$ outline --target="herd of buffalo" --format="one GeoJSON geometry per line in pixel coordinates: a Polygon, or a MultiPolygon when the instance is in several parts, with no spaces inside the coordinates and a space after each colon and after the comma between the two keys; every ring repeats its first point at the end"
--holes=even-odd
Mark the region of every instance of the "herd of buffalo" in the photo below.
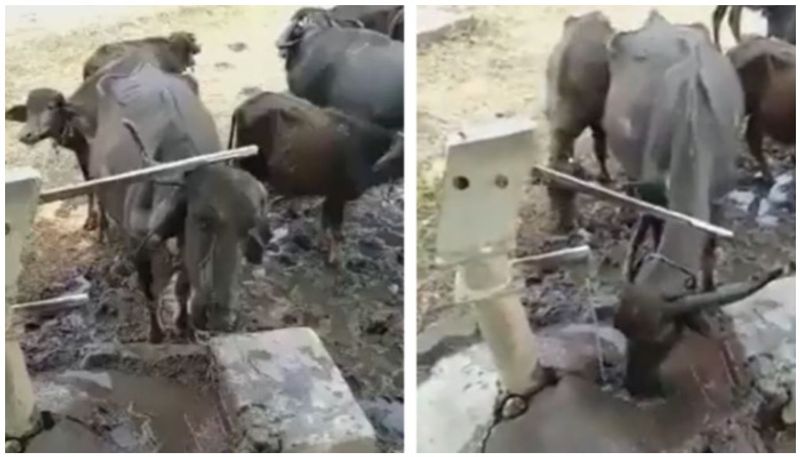
{"type": "MultiPolygon", "coordinates": [[[[629,180],[625,187],[645,200],[712,223],[720,223],[722,199],[738,182],[736,160],[746,144],[759,164],[763,181],[772,182],[772,175],[761,148],[764,133],[779,143],[792,145],[795,141],[795,7],[760,7],[767,18],[769,37],[751,36],[741,38],[738,33],[739,7],[731,7],[737,44],[724,55],[704,24],[673,24],[653,10],[640,29],[616,33],[608,18],[598,11],[566,19],[562,37],[548,60],[546,115],[551,131],[550,165],[572,173],[580,171],[572,156],[575,139],[587,128],[592,130],[595,156],[600,163],[601,181],[611,179],[605,165],[607,144],[629,180]]],[[[659,359],[659,355],[677,335],[673,317],[708,306],[729,303],[742,297],[739,289],[714,289],[715,238],[692,227],[643,215],[638,222],[623,269],[627,283],[614,324],[630,338],[630,366],[659,359]],[[656,252],[637,260],[636,252],[650,232],[656,252]],[[652,303],[653,316],[642,317],[642,303],[652,303]]],[[[567,230],[575,225],[574,194],[555,185],[548,190],[558,229],[567,230]]],[[[629,379],[631,392],[653,389],[653,379],[629,379]]],[[[718,7],[713,14],[715,39],[726,7],[718,7]]],[[[649,372],[645,370],[629,370],[629,374],[649,372]]]]}
{"type": "MultiPolygon", "coordinates": [[[[148,304],[151,342],[165,339],[158,309],[161,294],[177,271],[175,290],[180,309],[176,325],[183,335],[192,337],[196,330],[230,330],[235,324],[242,260],[260,264],[264,247],[271,235],[267,220],[269,207],[266,189],[284,196],[324,196],[322,220],[330,262],[336,262],[345,202],[355,199],[372,186],[403,177],[403,8],[398,6],[338,6],[330,9],[302,8],[294,14],[276,44],[285,64],[289,93],[263,92],[244,102],[233,112],[228,148],[255,144],[259,154],[232,163],[208,165],[142,182],[125,182],[99,188],[89,199],[88,230],[99,229],[101,242],[112,221],[122,234],[148,304]],[[177,239],[180,260],[175,263],[167,241],[177,239]]],[[[48,138],[74,152],[84,177],[89,180],[224,150],[212,117],[200,98],[202,89],[189,73],[201,48],[193,33],[177,32],[169,36],[111,43],[99,47],[84,65],[82,82],[70,97],[48,87],[30,91],[25,104],[8,108],[5,119],[25,124],[18,139],[29,146],[48,138]]]]}

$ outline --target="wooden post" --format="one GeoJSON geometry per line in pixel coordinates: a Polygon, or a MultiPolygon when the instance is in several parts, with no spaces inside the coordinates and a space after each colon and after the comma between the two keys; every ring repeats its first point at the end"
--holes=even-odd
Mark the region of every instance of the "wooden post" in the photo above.
{"type": "Polygon", "coordinates": [[[455,296],[456,302],[468,302],[476,314],[481,334],[489,347],[503,383],[511,393],[524,394],[536,387],[533,375],[537,362],[534,337],[518,295],[508,292],[511,287],[511,268],[508,255],[515,247],[517,228],[517,215],[525,182],[533,162],[533,123],[526,119],[505,119],[494,123],[462,131],[450,140],[437,238],[437,264],[456,264],[455,296]]]}
{"type": "Polygon", "coordinates": [[[5,314],[6,322],[5,398],[6,438],[19,438],[30,434],[38,425],[39,419],[33,389],[20,346],[12,328],[13,316],[9,306],[15,298],[17,291],[17,280],[21,270],[21,254],[33,222],[40,188],[40,178],[38,172],[30,168],[7,169],[5,186],[6,198],[5,276],[6,310],[5,314]]]}

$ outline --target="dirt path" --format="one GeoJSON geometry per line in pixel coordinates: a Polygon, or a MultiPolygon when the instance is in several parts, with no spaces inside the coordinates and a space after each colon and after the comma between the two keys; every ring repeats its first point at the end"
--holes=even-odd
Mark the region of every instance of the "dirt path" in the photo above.
{"type": "MultiPolygon", "coordinates": [[[[403,384],[402,320],[403,218],[402,183],[376,188],[348,206],[345,218],[345,263],[341,271],[327,267],[320,246],[320,203],[316,198],[298,202],[296,215],[285,205],[276,206],[269,221],[275,234],[262,266],[246,270],[240,317],[243,332],[294,326],[310,326],[320,335],[360,401],[402,408],[403,384]]],[[[206,7],[58,9],[39,14],[26,6],[7,16],[6,59],[6,103],[23,103],[28,90],[38,87],[53,87],[69,95],[79,84],[83,62],[97,46],[110,41],[168,34],[179,29],[195,32],[202,47],[194,73],[200,85],[200,97],[213,114],[220,137],[227,140],[231,112],[255,90],[285,90],[285,75],[274,42],[296,7],[206,7]]],[[[144,341],[147,331],[145,306],[136,286],[135,275],[120,262],[114,246],[99,246],[94,236],[79,229],[85,214],[84,198],[40,208],[20,284],[21,300],[51,297],[79,285],[84,277],[91,285],[91,303],[83,309],[26,324],[23,344],[33,373],[73,368],[84,354],[82,349],[91,343],[144,341]]],[[[56,154],[47,140],[30,149],[15,140],[19,124],[6,122],[6,166],[32,165],[42,172],[45,188],[82,180],[73,154],[65,149],[56,154]]],[[[381,436],[390,450],[400,446],[403,438],[381,436]]],[[[171,323],[174,315],[164,315],[165,322],[171,323]]]]}

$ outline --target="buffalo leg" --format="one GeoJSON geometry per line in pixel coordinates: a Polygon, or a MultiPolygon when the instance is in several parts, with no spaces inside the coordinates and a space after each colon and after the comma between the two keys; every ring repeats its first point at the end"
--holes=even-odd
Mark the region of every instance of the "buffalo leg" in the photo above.
{"type": "MultiPolygon", "coordinates": [[[[551,211],[555,216],[555,232],[568,232],[575,226],[575,192],[555,184],[550,184],[547,189],[550,202],[551,211]]],[[[574,136],[561,129],[554,129],[551,133],[551,140],[549,166],[554,169],[569,174],[574,174],[573,153],[573,146],[574,136]]]]}
{"type": "MultiPolygon", "coordinates": [[[[95,207],[95,192],[90,192],[87,197],[88,201],[88,211],[87,218],[83,226],[84,230],[90,231],[98,228],[99,222],[99,214],[95,207]]],[[[90,180],[88,157],[79,156],[77,158],[84,180],[90,180]]]]}
{"type": "Polygon", "coordinates": [[[601,125],[593,125],[591,128],[593,139],[595,156],[600,167],[601,173],[599,179],[600,183],[611,183],[611,178],[607,168],[607,151],[606,134],[601,125]]]}
{"type": "Polygon", "coordinates": [[[186,270],[181,268],[176,279],[175,292],[178,304],[179,304],[179,311],[176,323],[176,325],[182,335],[186,337],[191,337],[193,333],[189,313],[188,304],[191,287],[186,270]]]}
{"type": "Polygon", "coordinates": [[[108,224],[108,220],[107,216],[104,212],[102,204],[98,200],[97,207],[98,229],[98,238],[100,243],[104,244],[107,238],[108,224]]]}
{"type": "Polygon", "coordinates": [[[741,40],[740,28],[741,20],[742,6],[731,6],[730,14],[728,18],[730,27],[736,43],[738,44],[741,40]]]}
{"type": "Polygon", "coordinates": [[[714,290],[714,271],[716,260],[716,237],[712,236],[709,236],[703,248],[701,265],[702,281],[702,290],[706,292],[714,290]]]}
{"type": "Polygon", "coordinates": [[[664,226],[664,220],[651,216],[647,215],[643,217],[648,218],[652,235],[653,247],[654,250],[658,250],[661,240],[663,234],[664,226]]]}
{"type": "Polygon", "coordinates": [[[144,251],[137,254],[135,264],[141,288],[145,294],[150,321],[150,333],[149,340],[153,343],[161,343],[164,339],[164,333],[158,313],[159,295],[156,291],[155,280],[153,273],[153,262],[149,252],[144,251]]]}
{"type": "Polygon", "coordinates": [[[629,282],[633,282],[636,272],[634,266],[639,247],[642,243],[651,225],[650,216],[645,215],[639,217],[633,237],[631,239],[623,266],[623,277],[629,282]]]}
{"type": "Polygon", "coordinates": [[[322,210],[322,224],[324,233],[327,241],[328,253],[328,264],[333,264],[338,263],[339,245],[343,237],[341,232],[341,228],[343,220],[344,206],[344,200],[338,198],[326,197],[322,210]]]}
{"type": "Polygon", "coordinates": [[[773,180],[766,158],[763,152],[763,134],[760,120],[757,115],[753,114],[749,118],[746,130],[746,138],[751,154],[755,158],[762,173],[763,177],[766,182],[771,184],[773,180]]]}
{"type": "Polygon", "coordinates": [[[728,8],[728,6],[724,5],[716,6],[713,12],[712,17],[713,34],[714,42],[718,49],[721,49],[719,35],[720,26],[724,18],[728,8]]]}

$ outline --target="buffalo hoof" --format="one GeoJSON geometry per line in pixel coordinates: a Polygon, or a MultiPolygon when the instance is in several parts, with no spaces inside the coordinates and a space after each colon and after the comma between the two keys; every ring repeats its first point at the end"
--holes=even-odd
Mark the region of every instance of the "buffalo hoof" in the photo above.
{"type": "Polygon", "coordinates": [[[612,184],[612,180],[609,174],[605,173],[602,173],[597,176],[596,180],[601,184],[605,186],[612,184]]]}
{"type": "Polygon", "coordinates": [[[211,334],[209,331],[193,329],[189,331],[188,340],[196,344],[200,344],[208,342],[211,338],[211,334]]]}
{"type": "Polygon", "coordinates": [[[87,231],[92,231],[99,228],[99,215],[97,211],[90,211],[88,214],[84,224],[83,229],[87,231]]]}
{"type": "Polygon", "coordinates": [[[150,343],[157,344],[162,343],[165,339],[165,335],[163,331],[161,330],[156,331],[152,330],[151,330],[149,339],[150,343]]]}
{"type": "Polygon", "coordinates": [[[758,182],[766,188],[769,189],[774,185],[775,181],[774,177],[773,176],[769,171],[762,172],[762,174],[760,177],[756,178],[758,182]]]}

